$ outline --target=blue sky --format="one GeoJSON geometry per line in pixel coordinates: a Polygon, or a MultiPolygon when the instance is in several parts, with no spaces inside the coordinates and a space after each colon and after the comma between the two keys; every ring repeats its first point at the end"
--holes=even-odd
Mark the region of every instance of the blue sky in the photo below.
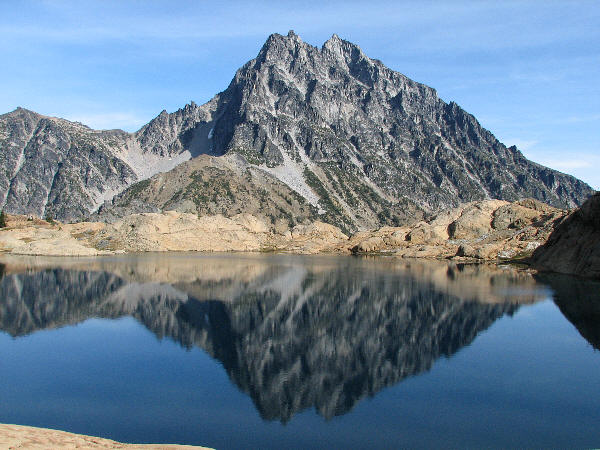
{"type": "Polygon", "coordinates": [[[420,1],[316,2],[256,1],[250,2],[166,1],[53,1],[1,0],[0,5],[0,114],[21,106],[44,114],[78,120],[94,128],[121,128],[133,132],[164,109],[171,112],[193,100],[200,105],[227,87],[237,68],[256,55],[269,34],[293,29],[305,41],[318,47],[334,33],[361,46],[365,53],[415,80],[433,86],[445,101],[455,100],[507,145],[516,144],[530,159],[574,175],[600,190],[600,1],[578,1],[420,1]]]}

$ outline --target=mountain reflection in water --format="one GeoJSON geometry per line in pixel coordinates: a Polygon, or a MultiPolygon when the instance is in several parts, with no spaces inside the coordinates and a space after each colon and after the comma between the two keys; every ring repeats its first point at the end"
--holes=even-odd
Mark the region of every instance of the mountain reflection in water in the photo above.
{"type": "Polygon", "coordinates": [[[584,279],[562,274],[538,274],[535,278],[541,282],[546,284],[551,288],[553,295],[553,300],[565,317],[576,327],[579,332],[596,350],[600,350],[600,281],[584,279]]]}
{"type": "MultiPolygon", "coordinates": [[[[475,266],[387,259],[289,256],[281,255],[152,255],[135,257],[79,259],[22,258],[3,256],[0,286],[0,327],[15,338],[41,330],[75,324],[90,318],[116,318],[131,315],[160,338],[167,337],[187,348],[199,347],[221,362],[233,382],[249,395],[263,418],[287,422],[295,413],[313,406],[325,419],[346,413],[360,400],[406,378],[429,370],[438,358],[452,356],[504,314],[512,315],[522,303],[531,303],[545,298],[548,292],[527,273],[490,266],[475,266]]],[[[582,331],[582,335],[598,344],[597,337],[582,331]]]]}

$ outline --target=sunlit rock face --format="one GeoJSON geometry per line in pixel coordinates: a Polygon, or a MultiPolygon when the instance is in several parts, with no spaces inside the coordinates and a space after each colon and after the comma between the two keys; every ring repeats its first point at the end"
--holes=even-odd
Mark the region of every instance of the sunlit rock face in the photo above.
{"type": "Polygon", "coordinates": [[[159,256],[116,259],[63,260],[36,258],[3,257],[3,276],[0,282],[0,327],[16,338],[40,330],[74,324],[93,317],[110,318],[133,316],[159,337],[171,338],[186,348],[200,347],[220,361],[234,383],[250,395],[263,418],[285,422],[301,410],[313,407],[326,418],[346,413],[360,400],[402,380],[429,370],[440,356],[449,357],[474,340],[479,333],[505,314],[513,315],[521,303],[529,303],[545,298],[545,293],[529,274],[493,267],[348,258],[232,257],[171,257],[159,256]]]}
{"type": "Polygon", "coordinates": [[[454,102],[447,104],[438,97],[434,89],[414,81],[364,54],[358,46],[334,36],[318,48],[304,42],[292,31],[286,36],[271,34],[256,57],[240,68],[227,88],[201,107],[193,102],[170,115],[164,111],[133,135],[119,130],[95,131],[77,123],[46,117],[22,109],[0,116],[0,206],[12,213],[51,215],[66,221],[88,216],[108,201],[101,212],[105,217],[168,208],[184,211],[220,213],[244,203],[244,190],[225,187],[223,179],[213,181],[205,167],[184,172],[167,172],[183,162],[201,155],[219,167],[218,159],[225,157],[236,163],[231,186],[256,185],[289,200],[271,206],[274,220],[302,212],[310,217],[309,204],[323,220],[351,231],[401,223],[466,202],[485,199],[517,200],[528,196],[560,208],[578,206],[593,192],[589,186],[579,180],[527,160],[516,147],[506,147],[454,102]],[[153,194],[162,191],[156,186],[179,186],[168,199],[153,194]],[[155,175],[153,183],[133,184],[155,175]],[[266,173],[271,183],[262,183],[266,173]]]}

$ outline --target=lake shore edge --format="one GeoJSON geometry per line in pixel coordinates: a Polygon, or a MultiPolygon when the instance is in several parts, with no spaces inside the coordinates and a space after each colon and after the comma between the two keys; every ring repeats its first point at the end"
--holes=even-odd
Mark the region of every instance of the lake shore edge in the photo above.
{"type": "Polygon", "coordinates": [[[17,215],[6,215],[6,227],[0,229],[0,253],[33,256],[90,256],[158,252],[275,252],[301,254],[340,254],[377,255],[410,258],[447,260],[470,263],[520,263],[541,271],[550,271],[597,278],[600,273],[597,243],[598,225],[587,216],[595,218],[600,204],[600,197],[597,193],[581,208],[569,211],[555,208],[533,199],[515,201],[489,200],[470,202],[442,212],[426,220],[403,226],[386,226],[376,230],[358,231],[349,236],[336,226],[318,221],[281,229],[274,228],[262,218],[247,214],[225,217],[221,215],[203,216],[173,211],[134,214],[124,217],[113,223],[89,222],[65,224],[17,215]],[[589,237],[580,240],[577,235],[558,240],[555,233],[565,229],[578,229],[577,234],[589,237]],[[582,245],[589,248],[583,262],[579,256],[582,245]],[[545,253],[553,255],[550,262],[539,256],[545,253]],[[558,252],[548,248],[555,245],[560,240],[558,252]]]}
{"type": "Polygon", "coordinates": [[[96,449],[138,449],[171,450],[195,449],[202,450],[208,449],[207,447],[172,444],[131,444],[123,443],[109,439],[85,435],[59,430],[21,425],[9,424],[0,424],[0,447],[11,449],[15,448],[32,449],[63,448],[96,449]]]}
{"type": "Polygon", "coordinates": [[[280,252],[306,254],[330,253],[345,254],[382,254],[394,256],[441,259],[456,259],[488,261],[521,259],[528,256],[548,239],[554,222],[568,212],[528,199],[515,202],[488,200],[468,203],[440,213],[426,221],[400,226],[387,226],[377,229],[344,233],[338,226],[318,221],[277,229],[260,217],[242,213],[229,218],[219,215],[198,217],[194,214],[172,211],[128,215],[113,223],[97,222],[85,222],[66,224],[18,215],[7,215],[5,228],[0,229],[0,252],[23,255],[54,256],[88,256],[144,252],[196,251],[201,252],[280,252]]]}

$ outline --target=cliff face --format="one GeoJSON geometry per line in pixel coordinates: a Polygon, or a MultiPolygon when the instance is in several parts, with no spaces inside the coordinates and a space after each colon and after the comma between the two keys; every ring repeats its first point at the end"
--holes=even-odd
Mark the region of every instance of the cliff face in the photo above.
{"type": "Polygon", "coordinates": [[[68,219],[80,217],[88,213],[89,209],[103,201],[104,197],[127,186],[137,178],[134,172],[111,148],[111,142],[123,143],[125,132],[95,132],[81,125],[58,119],[47,118],[22,108],[0,117],[0,166],[5,170],[0,170],[0,199],[5,210],[38,216],[47,215],[68,219]]]}
{"type": "Polygon", "coordinates": [[[96,131],[78,123],[40,115],[31,111],[20,108],[0,117],[0,169],[0,207],[6,211],[42,217],[50,216],[65,221],[75,220],[86,217],[103,203],[133,183],[161,171],[168,170],[190,157],[188,153],[154,152],[155,147],[144,148],[134,136],[120,130],[96,131]]]}
{"type": "Polygon", "coordinates": [[[555,228],[544,245],[535,250],[532,256],[532,266],[542,271],[550,271],[578,275],[591,278],[600,279],[600,193],[596,193],[581,206],[557,223],[555,228]]]}
{"type": "MultiPolygon", "coordinates": [[[[234,383],[250,395],[261,415],[266,419],[286,421],[299,411],[311,407],[327,418],[346,413],[360,400],[402,380],[428,370],[439,357],[453,355],[504,314],[513,314],[518,308],[509,286],[535,286],[525,273],[514,275],[503,270],[440,264],[397,264],[325,259],[318,265],[307,260],[281,258],[269,264],[263,259],[229,262],[215,258],[196,261],[194,274],[174,272],[182,261],[174,259],[172,268],[167,257],[145,266],[142,259],[126,260],[113,266],[114,272],[46,267],[13,270],[8,264],[0,284],[0,328],[14,336],[75,323],[91,317],[113,318],[131,314],[159,337],[169,337],[187,348],[198,346],[220,361],[234,383]],[[472,288],[464,290],[457,284],[465,283],[472,288]],[[168,283],[161,281],[163,275],[172,281],[168,283]],[[480,297],[489,303],[476,301],[480,297]]],[[[539,299],[530,288],[517,300],[529,302],[539,299]]],[[[91,266],[104,262],[90,259],[91,266]]]]}
{"type": "Polygon", "coordinates": [[[493,198],[513,200],[526,196],[562,206],[578,205],[590,192],[581,183],[529,162],[514,148],[506,148],[471,116],[454,103],[447,104],[439,99],[434,89],[415,82],[367,57],[358,46],[334,36],[319,49],[304,43],[292,32],[287,37],[274,34],[270,37],[256,58],[239,70],[223,97],[228,98],[215,113],[215,152],[219,154],[234,150],[247,154],[249,159],[271,166],[285,164],[287,158],[306,161],[309,169],[315,167],[309,163],[318,163],[317,175],[325,175],[323,182],[331,185],[336,177],[345,188],[352,179],[343,176],[354,174],[365,184],[373,183],[392,199],[408,197],[430,211],[442,207],[455,206],[457,202],[493,198]]]}
{"type": "MultiPolygon", "coordinates": [[[[560,208],[580,205],[593,191],[580,180],[528,161],[515,147],[507,148],[455,103],[445,104],[432,88],[418,83],[366,56],[359,47],[334,35],[320,49],[307,44],[291,31],[287,36],[271,35],[255,58],[238,70],[228,88],[203,106],[192,103],[170,115],[164,111],[134,135],[118,131],[97,132],[80,125],[19,110],[0,117],[1,149],[0,199],[7,212],[41,215],[49,214],[68,220],[84,217],[136,181],[170,170],[183,161],[201,155],[232,158],[248,170],[261,171],[281,190],[288,189],[294,192],[324,220],[350,230],[397,224],[468,201],[496,198],[513,201],[528,196],[560,208]]],[[[228,203],[243,204],[243,195],[234,190],[220,192],[215,200],[206,195],[215,187],[192,171],[181,178],[181,172],[173,172],[153,178],[152,184],[135,184],[124,195],[114,198],[112,215],[164,208],[165,202],[152,196],[152,191],[174,183],[182,186],[168,201],[181,210],[227,209],[228,203]]],[[[284,218],[298,210],[298,205],[277,204],[276,218],[284,218]]],[[[235,175],[234,184],[244,185],[244,176],[235,175]]]]}

